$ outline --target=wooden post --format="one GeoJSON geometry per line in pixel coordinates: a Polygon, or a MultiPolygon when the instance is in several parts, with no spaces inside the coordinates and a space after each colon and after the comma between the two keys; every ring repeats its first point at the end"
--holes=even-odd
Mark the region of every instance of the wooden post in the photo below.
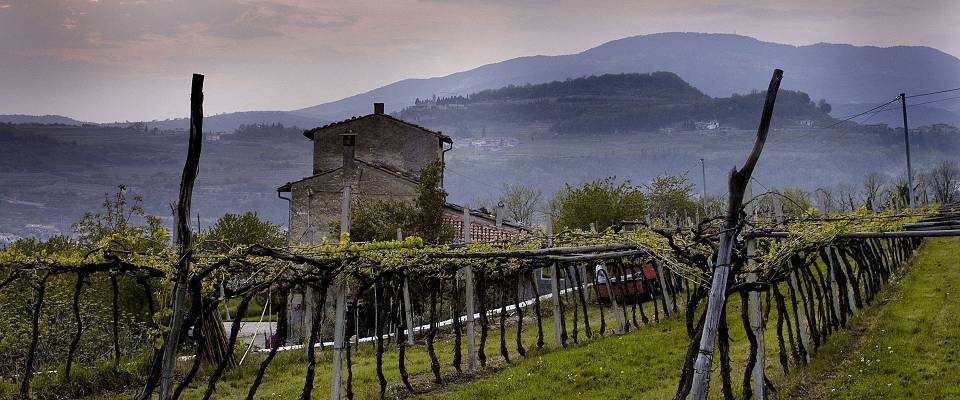
{"type": "Polygon", "coordinates": [[[608,295],[611,301],[612,310],[615,318],[615,322],[616,326],[615,333],[618,334],[623,334],[624,330],[622,318],[620,310],[610,283],[610,279],[605,266],[602,268],[605,285],[607,289],[608,295]]]}
{"type": "MultiPolygon", "coordinates": [[[[343,274],[338,279],[336,291],[334,339],[334,345],[332,359],[332,371],[331,400],[340,400],[342,389],[343,354],[345,345],[346,311],[347,275],[343,274]]],[[[343,166],[342,177],[343,187],[341,209],[341,240],[349,240],[349,234],[351,223],[351,196],[355,167],[355,134],[351,131],[345,134],[341,134],[343,146],[343,166]]]]}
{"type": "Polygon", "coordinates": [[[172,396],[174,373],[182,328],[186,314],[184,302],[187,294],[188,286],[189,265],[192,253],[193,235],[190,228],[189,218],[194,184],[198,173],[203,140],[202,135],[202,126],[203,114],[202,110],[203,96],[202,92],[204,76],[200,74],[193,74],[191,90],[191,119],[188,152],[182,175],[178,205],[176,212],[175,236],[180,257],[177,267],[176,281],[173,288],[172,305],[172,313],[170,321],[170,330],[165,344],[162,362],[160,391],[159,396],[160,400],[169,400],[172,396]]]}
{"type": "MultiPolygon", "coordinates": [[[[807,330],[807,324],[801,307],[796,305],[794,307],[796,312],[795,315],[799,339],[803,345],[803,348],[806,349],[805,354],[806,362],[809,363],[811,350],[809,343],[809,334],[807,330]]],[[[799,290],[798,282],[796,277],[796,273],[792,259],[787,259],[791,270],[789,278],[793,287],[799,290]]]]}
{"type": "MultiPolygon", "coordinates": [[[[468,370],[473,373],[476,369],[477,360],[476,337],[475,304],[475,288],[473,271],[471,267],[463,267],[460,272],[464,279],[465,283],[465,297],[467,317],[467,324],[466,322],[467,335],[468,370]]],[[[471,239],[470,230],[470,211],[469,206],[464,205],[463,224],[463,239],[464,243],[469,243],[471,239]]]]}
{"type": "MultiPolygon", "coordinates": [[[[748,296],[750,327],[758,343],[756,357],[753,361],[753,365],[751,381],[754,398],[758,400],[764,399],[764,379],[765,353],[763,333],[763,324],[762,305],[759,292],[755,291],[750,291],[748,296]]],[[[755,242],[752,238],[747,241],[747,249],[748,257],[753,257],[755,252],[755,242]]],[[[757,282],[757,274],[754,272],[749,272],[747,279],[748,282],[757,282]]],[[[752,266],[753,262],[747,262],[752,266]]]]}
{"type": "Polygon", "coordinates": [[[842,293],[842,289],[840,288],[836,278],[836,262],[834,259],[833,253],[831,248],[827,247],[826,251],[828,264],[828,269],[827,274],[829,289],[832,295],[830,296],[833,309],[838,320],[841,320],[841,310],[839,298],[840,293],[842,293]]]}
{"type": "MultiPolygon", "coordinates": [[[[858,310],[856,304],[856,298],[854,294],[854,287],[853,289],[854,282],[853,277],[847,277],[847,285],[845,285],[849,306],[850,306],[851,314],[856,313],[858,310]]],[[[842,255],[837,247],[830,247],[834,256],[835,266],[838,268],[843,268],[843,264],[841,262],[842,255]]]]}
{"type": "Polygon", "coordinates": [[[551,286],[553,310],[553,314],[555,345],[558,347],[562,347],[561,326],[560,297],[559,282],[559,272],[558,263],[554,262],[551,266],[551,286]]]}
{"type": "MultiPolygon", "coordinates": [[[[668,287],[666,283],[666,278],[663,276],[662,269],[657,266],[656,261],[654,261],[654,267],[660,284],[663,300],[665,305],[664,309],[664,313],[667,317],[671,316],[671,311],[669,305],[672,304],[671,295],[669,294],[668,287]]],[[[642,274],[640,279],[646,279],[642,274]]],[[[642,273],[642,267],[641,269],[641,275],[642,273]]]]}
{"type": "Polygon", "coordinates": [[[334,342],[332,359],[333,359],[331,395],[331,400],[340,400],[342,389],[342,377],[343,355],[345,345],[346,311],[346,296],[347,288],[345,276],[341,276],[336,286],[335,316],[334,342]]]}
{"type": "Polygon", "coordinates": [[[728,207],[720,237],[717,260],[709,293],[703,329],[695,362],[690,392],[692,400],[704,400],[708,392],[710,375],[712,371],[712,360],[722,307],[726,302],[726,287],[729,273],[733,245],[736,239],[735,235],[739,222],[739,215],[745,189],[762,151],[767,135],[783,72],[777,68],[774,73],[769,86],[754,147],[740,171],[735,169],[730,172],[728,207]]]}
{"type": "MultiPolygon", "coordinates": [[[[414,345],[414,328],[413,315],[409,289],[409,279],[404,275],[403,288],[403,297],[405,312],[405,321],[407,330],[406,341],[408,345],[414,345]]],[[[401,228],[397,228],[397,240],[402,242],[403,238],[401,228]]]]}

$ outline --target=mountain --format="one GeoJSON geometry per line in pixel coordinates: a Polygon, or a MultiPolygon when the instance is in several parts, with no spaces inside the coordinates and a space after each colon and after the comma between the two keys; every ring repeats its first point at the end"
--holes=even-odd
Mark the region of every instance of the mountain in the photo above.
{"type": "MultiPolygon", "coordinates": [[[[755,128],[766,93],[756,91],[749,94],[715,98],[708,96],[673,73],[663,71],[648,74],[628,73],[585,77],[534,85],[512,86],[482,91],[466,96],[454,96],[421,100],[415,98],[415,104],[398,113],[400,118],[437,129],[456,137],[495,135],[518,137],[524,134],[547,133],[589,137],[598,134],[637,132],[651,132],[659,129],[686,130],[725,128],[738,129],[755,128]]],[[[828,115],[829,103],[816,103],[806,94],[798,91],[780,90],[773,127],[794,127],[825,126],[835,121],[828,115]]]]}
{"type": "MultiPolygon", "coordinates": [[[[217,132],[232,132],[242,125],[269,124],[280,124],[286,126],[292,126],[307,129],[323,125],[329,122],[314,116],[282,111],[250,111],[248,112],[237,112],[206,116],[203,121],[204,131],[217,132]]],[[[159,121],[143,122],[149,129],[156,128],[162,130],[175,130],[180,129],[187,130],[189,126],[189,118],[179,118],[159,121]]]]}
{"type": "MultiPolygon", "coordinates": [[[[329,122],[314,116],[292,112],[280,111],[250,111],[248,112],[236,112],[205,116],[203,124],[204,132],[225,132],[230,133],[242,126],[257,125],[271,125],[278,124],[289,127],[298,127],[304,129],[325,125],[329,122]]],[[[189,130],[189,118],[181,118],[143,122],[126,122],[104,123],[100,124],[80,121],[67,117],[56,115],[33,116],[29,115],[0,115],[0,123],[19,124],[27,124],[88,126],[95,125],[106,127],[126,127],[136,125],[139,130],[145,128],[166,131],[189,130]]]]}
{"type": "Polygon", "coordinates": [[[48,124],[71,125],[78,125],[89,124],[89,123],[58,115],[44,115],[40,116],[15,114],[4,114],[0,116],[0,123],[19,124],[48,124]]]}
{"type": "Polygon", "coordinates": [[[782,88],[803,91],[816,99],[825,98],[832,104],[884,102],[902,92],[917,93],[960,87],[960,59],[933,48],[911,46],[881,47],[820,43],[803,47],[767,42],[741,35],[675,32],[636,36],[612,41],[579,53],[566,55],[520,57],[445,76],[425,79],[407,79],[337,101],[301,109],[296,111],[332,121],[368,113],[372,102],[386,102],[388,112],[397,111],[412,104],[416,98],[429,98],[436,94],[461,95],[512,85],[536,84],[584,76],[620,73],[647,73],[670,70],[709,96],[729,96],[734,93],[747,93],[755,89],[764,89],[774,68],[785,69],[782,88]]]}

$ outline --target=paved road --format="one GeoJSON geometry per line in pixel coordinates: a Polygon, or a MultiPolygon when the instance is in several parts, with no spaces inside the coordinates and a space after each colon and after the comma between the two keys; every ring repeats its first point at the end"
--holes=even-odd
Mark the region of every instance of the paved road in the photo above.
{"type": "MultiPolygon", "coordinates": [[[[248,344],[253,340],[254,345],[259,348],[263,348],[265,345],[265,338],[267,337],[276,330],[276,322],[258,322],[253,321],[249,322],[241,322],[240,331],[238,335],[238,339],[248,344]]],[[[225,333],[229,334],[230,330],[232,326],[232,322],[223,322],[225,333]]]]}

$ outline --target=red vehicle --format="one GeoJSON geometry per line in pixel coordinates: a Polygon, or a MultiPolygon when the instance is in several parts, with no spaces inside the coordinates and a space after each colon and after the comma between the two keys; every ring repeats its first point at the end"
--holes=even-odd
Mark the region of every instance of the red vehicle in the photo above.
{"type": "Polygon", "coordinates": [[[645,263],[641,267],[635,266],[623,267],[623,275],[617,275],[611,271],[609,274],[606,267],[602,264],[597,265],[595,272],[597,285],[596,292],[598,296],[597,301],[604,303],[609,303],[611,290],[618,300],[622,298],[628,301],[641,302],[648,297],[648,285],[651,289],[654,282],[649,282],[657,278],[656,271],[651,263],[645,263]]]}

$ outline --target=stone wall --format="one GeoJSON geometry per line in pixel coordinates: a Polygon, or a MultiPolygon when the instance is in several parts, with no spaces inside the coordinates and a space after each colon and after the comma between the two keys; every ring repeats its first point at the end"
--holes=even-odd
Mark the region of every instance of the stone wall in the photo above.
{"type": "MultiPolygon", "coordinates": [[[[293,184],[289,228],[291,243],[320,243],[326,236],[330,242],[335,242],[340,238],[330,236],[330,226],[340,222],[342,195],[342,170],[338,169],[326,174],[315,176],[293,184]]],[[[358,170],[352,193],[354,201],[360,196],[374,200],[392,199],[415,200],[417,185],[412,181],[368,165],[358,164],[358,170]]]]}
{"type": "Polygon", "coordinates": [[[373,163],[386,165],[393,169],[416,175],[429,162],[440,157],[441,143],[438,136],[385,115],[372,114],[358,119],[341,123],[316,131],[314,135],[314,168],[313,173],[317,174],[337,168],[342,165],[342,140],[340,136],[349,130],[356,134],[356,159],[373,163]]]}

